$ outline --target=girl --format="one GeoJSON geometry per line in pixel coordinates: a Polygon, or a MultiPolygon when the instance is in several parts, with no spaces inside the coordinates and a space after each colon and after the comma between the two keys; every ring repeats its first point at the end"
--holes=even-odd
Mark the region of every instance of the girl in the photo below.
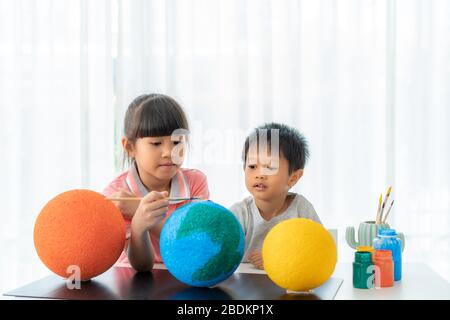
{"type": "Polygon", "coordinates": [[[124,151],[124,158],[128,159],[130,169],[120,175],[107,186],[103,192],[107,197],[143,197],[141,201],[114,201],[124,216],[127,228],[127,239],[124,251],[119,259],[119,264],[131,265],[138,271],[150,271],[153,267],[154,262],[162,262],[160,254],[159,239],[160,233],[165,221],[175,209],[185,204],[186,201],[169,202],[167,198],[184,197],[197,197],[209,199],[209,192],[206,176],[198,170],[180,168],[184,158],[184,153],[189,128],[186,116],[180,105],[173,99],[165,95],[157,94],[140,95],[129,105],[125,117],[122,144],[124,151]]]}

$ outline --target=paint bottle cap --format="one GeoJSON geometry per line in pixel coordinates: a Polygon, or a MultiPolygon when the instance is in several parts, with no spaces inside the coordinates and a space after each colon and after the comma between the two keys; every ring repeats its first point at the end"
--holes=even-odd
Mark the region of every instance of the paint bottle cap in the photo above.
{"type": "Polygon", "coordinates": [[[378,235],[381,236],[397,236],[397,234],[395,230],[395,229],[384,228],[380,228],[378,231],[378,235]]]}
{"type": "Polygon", "coordinates": [[[356,248],[358,252],[371,252],[373,255],[374,251],[374,248],[371,246],[359,246],[356,248]]]}
{"type": "Polygon", "coordinates": [[[370,252],[361,251],[359,252],[355,252],[355,262],[364,263],[371,263],[372,261],[372,253],[370,252]]]}
{"type": "Polygon", "coordinates": [[[390,250],[375,250],[374,259],[375,260],[392,260],[392,251],[390,250]]]}

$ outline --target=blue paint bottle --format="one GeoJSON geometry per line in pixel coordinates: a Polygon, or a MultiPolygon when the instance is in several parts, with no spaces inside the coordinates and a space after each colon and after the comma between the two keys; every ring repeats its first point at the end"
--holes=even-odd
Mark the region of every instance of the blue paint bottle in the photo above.
{"type": "Polygon", "coordinates": [[[380,228],[377,236],[373,241],[373,246],[375,250],[388,250],[392,251],[392,256],[394,264],[394,281],[400,281],[402,277],[402,241],[397,235],[396,231],[393,229],[387,229],[380,228]]]}

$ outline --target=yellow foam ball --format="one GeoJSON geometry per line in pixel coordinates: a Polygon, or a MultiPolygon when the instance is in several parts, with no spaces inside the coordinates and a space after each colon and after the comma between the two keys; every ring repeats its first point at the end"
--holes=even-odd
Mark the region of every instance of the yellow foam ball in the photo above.
{"type": "Polygon", "coordinates": [[[320,286],[329,279],[333,272],[337,261],[337,251],[335,242],[330,233],[320,224],[308,219],[302,218],[294,218],[281,222],[271,229],[264,240],[262,250],[262,255],[264,263],[264,268],[270,278],[274,283],[283,288],[294,291],[307,291],[320,286]]]}

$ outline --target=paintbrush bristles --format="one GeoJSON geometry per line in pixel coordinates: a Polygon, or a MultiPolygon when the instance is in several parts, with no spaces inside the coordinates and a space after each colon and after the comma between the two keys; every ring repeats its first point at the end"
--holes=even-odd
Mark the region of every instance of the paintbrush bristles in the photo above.
{"type": "Polygon", "coordinates": [[[387,193],[387,196],[388,198],[392,190],[392,187],[390,186],[387,193]]]}
{"type": "Polygon", "coordinates": [[[387,201],[389,197],[392,190],[392,187],[390,186],[387,191],[385,199],[384,199],[380,214],[380,223],[382,223],[383,219],[383,215],[386,204],[387,201]]]}

